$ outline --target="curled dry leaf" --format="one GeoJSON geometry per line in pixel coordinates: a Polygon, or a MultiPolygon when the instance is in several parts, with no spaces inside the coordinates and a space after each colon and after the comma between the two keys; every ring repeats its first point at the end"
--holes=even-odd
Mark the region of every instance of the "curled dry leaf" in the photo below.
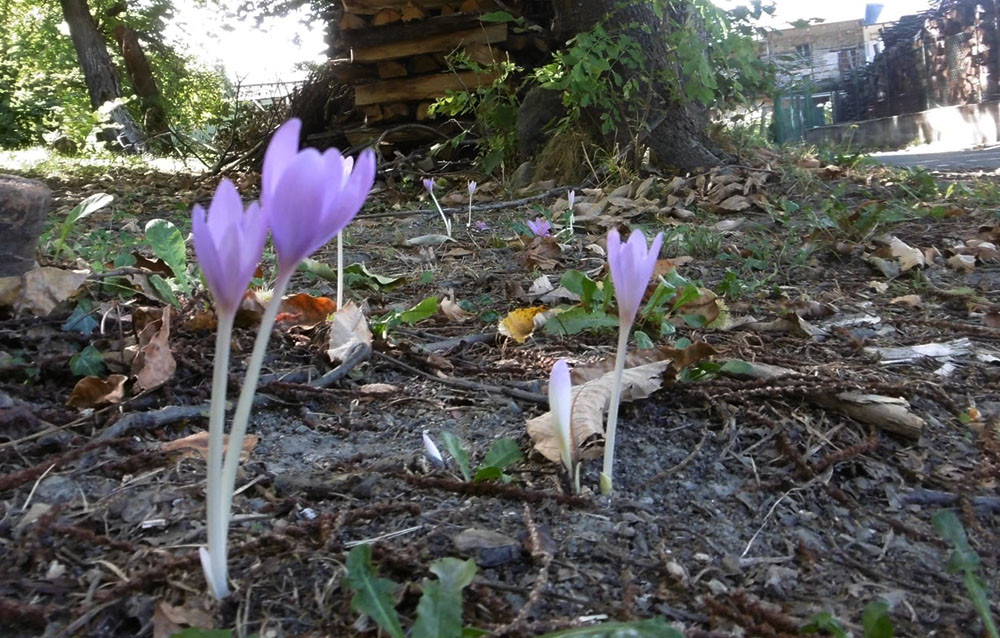
{"type": "Polygon", "coordinates": [[[960,254],[956,254],[949,258],[947,263],[952,268],[956,270],[960,270],[966,273],[972,273],[975,269],[976,258],[972,255],[960,254]]]}
{"type": "Polygon", "coordinates": [[[23,276],[23,286],[20,297],[16,303],[19,312],[26,312],[37,317],[47,316],[61,303],[73,296],[91,273],[86,270],[68,270],[51,267],[40,267],[27,272],[23,276]]]}
{"type": "Polygon", "coordinates": [[[360,308],[353,302],[347,302],[344,307],[336,311],[330,319],[330,325],[329,348],[326,353],[334,363],[341,363],[358,343],[371,347],[372,335],[365,317],[360,308]]]}
{"type": "Polygon", "coordinates": [[[921,297],[915,294],[906,295],[893,298],[889,302],[890,305],[903,305],[912,308],[920,308],[923,304],[921,297]]]}
{"type": "Polygon", "coordinates": [[[164,307],[162,311],[162,319],[157,322],[152,322],[144,327],[139,336],[139,348],[132,365],[132,372],[136,377],[136,387],[142,390],[149,390],[160,386],[168,381],[173,375],[176,370],[176,362],[169,347],[168,341],[170,333],[170,320],[171,312],[170,307],[164,307]]]}
{"type": "Polygon", "coordinates": [[[114,374],[105,379],[90,376],[80,379],[74,387],[67,401],[68,406],[79,409],[93,408],[105,405],[120,403],[124,397],[124,385],[128,378],[126,375],[114,374]]]}
{"type": "Polygon", "coordinates": [[[335,301],[326,297],[315,297],[302,292],[282,299],[275,322],[290,326],[296,326],[304,328],[311,328],[325,321],[336,309],[335,301]]]}
{"type": "Polygon", "coordinates": [[[474,315],[462,309],[458,302],[456,302],[453,295],[442,299],[439,305],[439,311],[447,318],[451,321],[458,323],[464,322],[474,317],[474,315]]]}
{"type": "Polygon", "coordinates": [[[152,622],[153,638],[168,638],[177,634],[188,628],[196,628],[200,632],[215,628],[214,614],[209,610],[199,606],[198,597],[190,600],[183,606],[174,606],[162,601],[157,602],[153,613],[152,622]]]}
{"type": "MultiPolygon", "coordinates": [[[[581,451],[580,458],[595,458],[599,452],[597,445],[585,450],[583,445],[591,439],[603,438],[604,433],[604,415],[607,410],[615,380],[612,371],[572,389],[571,427],[575,446],[581,451]]],[[[625,369],[622,377],[621,402],[628,402],[648,397],[662,386],[665,379],[674,380],[678,370],[672,360],[664,360],[625,369]]],[[[547,412],[526,422],[527,431],[534,443],[534,449],[553,463],[561,463],[559,446],[553,425],[551,412],[547,412]]]]}
{"type": "Polygon", "coordinates": [[[926,265],[926,261],[923,252],[916,248],[910,246],[893,235],[889,242],[891,254],[897,261],[903,273],[915,267],[922,267],[926,265]]]}

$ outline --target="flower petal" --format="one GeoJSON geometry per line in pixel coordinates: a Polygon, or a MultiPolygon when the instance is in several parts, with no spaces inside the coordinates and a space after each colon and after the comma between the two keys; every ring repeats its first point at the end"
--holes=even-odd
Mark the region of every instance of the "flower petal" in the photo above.
{"type": "Polygon", "coordinates": [[[554,365],[550,374],[549,393],[549,404],[552,417],[554,430],[559,446],[561,460],[572,478],[573,475],[573,464],[575,445],[572,434],[571,422],[572,404],[571,382],[569,370],[565,360],[561,359],[554,365]]]}
{"type": "Polygon", "coordinates": [[[276,189],[280,178],[298,152],[302,121],[296,118],[292,118],[279,127],[272,137],[265,153],[262,170],[262,199],[273,195],[276,189]]]}

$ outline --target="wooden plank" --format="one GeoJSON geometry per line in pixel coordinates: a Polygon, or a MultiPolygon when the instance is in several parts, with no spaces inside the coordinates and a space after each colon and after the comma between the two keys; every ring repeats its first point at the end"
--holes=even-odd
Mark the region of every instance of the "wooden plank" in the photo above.
{"type": "Polygon", "coordinates": [[[411,57],[408,62],[409,71],[414,74],[423,74],[432,72],[436,72],[442,68],[434,56],[427,54],[422,54],[411,57]]]}
{"type": "Polygon", "coordinates": [[[380,103],[431,99],[444,96],[448,90],[460,91],[492,83],[496,77],[495,73],[478,74],[471,71],[456,73],[444,73],[371,83],[355,87],[355,106],[380,103]]]}
{"type": "Polygon", "coordinates": [[[447,5],[455,0],[416,0],[416,3],[412,0],[343,0],[344,8],[346,12],[353,13],[373,15],[386,8],[397,9],[402,9],[412,4],[417,5],[425,9],[439,9],[447,5]]]}
{"type": "Polygon", "coordinates": [[[398,61],[392,60],[379,62],[377,66],[379,79],[389,79],[402,77],[406,77],[408,74],[406,67],[398,61]]]}
{"type": "Polygon", "coordinates": [[[366,48],[378,45],[396,43],[407,40],[412,40],[469,29],[479,28],[481,24],[478,17],[473,15],[454,15],[444,17],[438,16],[416,23],[399,23],[358,31],[347,31],[341,33],[337,42],[345,48],[366,48]]]}
{"type": "MultiPolygon", "coordinates": [[[[481,28],[477,28],[385,44],[367,48],[351,48],[354,61],[359,62],[374,62],[420,54],[441,51],[449,51],[463,44],[504,42],[507,35],[507,27],[505,23],[487,25],[481,28]]],[[[421,26],[426,23],[416,23],[417,27],[421,26]]]]}
{"type": "Polygon", "coordinates": [[[338,22],[340,30],[353,30],[364,29],[368,27],[366,20],[362,17],[356,14],[345,13],[341,17],[338,22]]]}
{"type": "Polygon", "coordinates": [[[400,12],[393,9],[381,9],[373,18],[371,24],[374,27],[378,27],[387,25],[397,23],[402,21],[402,15],[400,12]]]}

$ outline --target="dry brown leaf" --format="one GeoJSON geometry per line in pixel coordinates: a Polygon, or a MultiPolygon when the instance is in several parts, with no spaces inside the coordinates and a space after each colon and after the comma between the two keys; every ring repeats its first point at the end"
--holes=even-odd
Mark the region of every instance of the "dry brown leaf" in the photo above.
{"type": "Polygon", "coordinates": [[[915,293],[910,295],[898,296],[889,301],[889,305],[903,305],[912,308],[920,308],[923,304],[921,297],[915,293]]]}
{"type": "Polygon", "coordinates": [[[39,267],[23,274],[23,289],[17,304],[19,312],[26,312],[37,317],[45,316],[52,312],[58,305],[73,296],[91,273],[86,270],[68,270],[51,267],[39,267]]]}
{"type": "MultiPolygon", "coordinates": [[[[585,450],[584,444],[592,439],[604,438],[604,415],[608,407],[614,383],[614,370],[572,389],[573,396],[571,418],[573,438],[577,448],[581,450],[581,458],[594,458],[600,451],[598,445],[585,450]]],[[[621,402],[628,402],[646,398],[661,387],[665,380],[674,381],[679,370],[672,359],[659,361],[624,369],[621,387],[621,402]]],[[[554,463],[560,463],[559,447],[552,423],[551,411],[526,422],[527,431],[534,443],[534,449],[554,463]]]]}
{"type": "Polygon", "coordinates": [[[168,638],[188,628],[196,628],[209,630],[215,627],[214,614],[195,602],[191,601],[182,607],[177,607],[159,600],[155,605],[152,620],[153,638],[168,638]]]}
{"type": "Polygon", "coordinates": [[[136,377],[136,387],[142,390],[148,390],[162,385],[172,377],[176,370],[176,362],[169,347],[168,341],[170,333],[170,320],[171,312],[170,307],[164,307],[162,311],[162,319],[158,322],[149,323],[142,331],[139,336],[139,348],[132,365],[132,372],[136,377]]]}
{"type": "MultiPolygon", "coordinates": [[[[630,351],[626,356],[625,368],[633,368],[660,361],[672,361],[677,369],[681,370],[690,365],[709,359],[718,353],[710,345],[704,342],[696,342],[685,348],[680,350],[667,346],[661,346],[656,348],[630,351]]],[[[587,364],[574,367],[571,371],[571,378],[574,385],[579,385],[601,377],[614,369],[615,357],[611,356],[587,364]]]]}
{"type": "Polygon", "coordinates": [[[812,319],[829,317],[837,312],[836,308],[829,304],[820,302],[813,300],[795,300],[782,303],[783,308],[793,312],[800,317],[807,319],[812,319]]]}
{"type": "Polygon", "coordinates": [[[21,296],[23,289],[23,279],[21,275],[13,276],[0,278],[0,307],[11,307],[15,305],[17,301],[21,296]]]}
{"type": "Polygon", "coordinates": [[[466,311],[455,301],[453,296],[443,297],[439,305],[439,311],[447,318],[451,321],[458,323],[464,322],[476,316],[466,311]]]}
{"type": "Polygon", "coordinates": [[[561,255],[561,250],[558,243],[553,236],[534,237],[525,250],[516,257],[526,270],[550,270],[555,268],[561,255]]]}
{"type": "Polygon", "coordinates": [[[330,331],[327,354],[332,362],[337,363],[344,361],[350,351],[358,344],[364,344],[370,347],[372,343],[372,335],[365,317],[360,308],[353,302],[349,300],[341,309],[336,311],[330,319],[330,331]]]}
{"type": "Polygon", "coordinates": [[[723,210],[734,212],[742,211],[750,207],[751,203],[749,199],[742,195],[733,195],[718,204],[718,207],[723,210]]]}
{"type": "Polygon", "coordinates": [[[84,409],[120,403],[124,397],[124,385],[128,378],[126,375],[114,374],[105,379],[90,376],[80,379],[74,387],[67,401],[68,406],[79,409],[84,409]]]}
{"type": "Polygon", "coordinates": [[[532,335],[536,325],[536,318],[548,309],[544,306],[533,306],[512,310],[505,318],[500,321],[498,328],[498,332],[503,335],[515,340],[519,344],[524,343],[528,337],[532,335]]]}
{"type": "MultiPolygon", "coordinates": [[[[160,448],[163,453],[181,452],[182,457],[197,455],[207,459],[209,440],[209,431],[202,431],[191,435],[163,443],[160,448]]],[[[246,460],[259,441],[259,436],[248,433],[243,439],[241,446],[241,460],[246,460]]],[[[223,450],[227,448],[229,440],[229,435],[223,435],[223,450]]]]}
{"type": "Polygon", "coordinates": [[[950,267],[956,270],[960,270],[966,273],[970,273],[975,271],[975,264],[976,260],[975,256],[971,255],[955,254],[946,261],[950,267]]]}
{"type": "MultiPolygon", "coordinates": [[[[699,288],[700,296],[678,307],[675,311],[675,315],[699,315],[704,318],[705,325],[710,324],[716,320],[721,312],[720,303],[716,294],[712,291],[706,288],[699,288]]],[[[670,303],[671,308],[676,302],[678,296],[682,293],[678,293],[670,303]]],[[[679,316],[676,321],[683,321],[679,316]]]]}
{"type": "Polygon", "coordinates": [[[315,297],[302,292],[283,298],[281,302],[276,319],[276,323],[306,328],[310,328],[326,321],[329,316],[337,309],[335,301],[326,297],[315,297]]]}
{"type": "Polygon", "coordinates": [[[910,246],[893,235],[889,242],[891,254],[898,262],[900,267],[903,272],[907,271],[915,267],[923,267],[926,263],[923,252],[916,248],[910,246]]]}
{"type": "Polygon", "coordinates": [[[676,269],[693,261],[693,257],[689,256],[679,256],[671,259],[658,259],[654,267],[653,274],[651,279],[654,283],[661,277],[676,269]]]}

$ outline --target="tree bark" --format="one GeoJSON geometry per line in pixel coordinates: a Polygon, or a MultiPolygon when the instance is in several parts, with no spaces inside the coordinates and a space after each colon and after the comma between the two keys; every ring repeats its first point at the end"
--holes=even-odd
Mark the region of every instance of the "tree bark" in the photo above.
{"type": "MultiPolygon", "coordinates": [[[[95,110],[101,109],[107,102],[116,100],[121,97],[120,87],[104,40],[97,28],[87,4],[87,0],[60,0],[61,5],[87,86],[92,106],[95,110]]],[[[135,151],[142,150],[142,136],[137,125],[125,107],[121,105],[117,105],[110,109],[110,117],[117,127],[108,127],[102,132],[104,141],[121,150],[135,151]]]]}
{"type": "MultiPolygon", "coordinates": [[[[641,70],[643,77],[653,79],[651,108],[639,131],[630,131],[630,137],[638,134],[642,136],[642,141],[654,154],[658,163],[684,170],[720,164],[729,159],[707,136],[708,110],[700,105],[676,99],[665,85],[657,79],[672,63],[666,47],[666,35],[663,21],[656,16],[650,1],[622,2],[615,0],[552,0],[555,16],[553,31],[558,40],[564,41],[576,34],[587,31],[607,16],[606,28],[613,34],[627,35],[637,41],[645,54],[646,67],[641,70]],[[647,33],[635,25],[647,25],[652,27],[647,33]]],[[[688,6],[675,2],[667,10],[677,22],[683,23],[688,6]]]]}
{"type": "Polygon", "coordinates": [[[139,41],[137,32],[123,24],[117,24],[113,30],[114,36],[120,46],[126,70],[134,90],[141,100],[143,112],[143,123],[147,134],[151,136],[166,135],[169,131],[162,98],[155,80],[150,63],[139,41]]]}

